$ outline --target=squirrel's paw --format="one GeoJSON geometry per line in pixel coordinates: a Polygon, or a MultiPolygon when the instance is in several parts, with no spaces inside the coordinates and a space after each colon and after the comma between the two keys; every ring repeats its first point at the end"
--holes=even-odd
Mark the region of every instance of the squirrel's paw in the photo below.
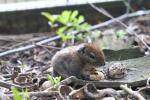
{"type": "Polygon", "coordinates": [[[96,73],[90,75],[90,80],[96,81],[105,79],[105,74],[102,72],[96,71],[96,73]]]}

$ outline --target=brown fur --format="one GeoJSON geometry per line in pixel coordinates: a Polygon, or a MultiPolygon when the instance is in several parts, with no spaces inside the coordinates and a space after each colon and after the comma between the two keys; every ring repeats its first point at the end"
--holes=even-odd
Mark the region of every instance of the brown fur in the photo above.
{"type": "Polygon", "coordinates": [[[53,56],[52,61],[52,65],[54,73],[59,75],[63,77],[64,78],[66,78],[70,76],[76,76],[77,78],[86,79],[90,80],[89,74],[85,74],[82,72],[86,72],[83,70],[88,68],[85,67],[93,68],[98,67],[105,64],[105,61],[103,52],[93,44],[85,43],[82,44],[65,48],[59,51],[53,56]]]}

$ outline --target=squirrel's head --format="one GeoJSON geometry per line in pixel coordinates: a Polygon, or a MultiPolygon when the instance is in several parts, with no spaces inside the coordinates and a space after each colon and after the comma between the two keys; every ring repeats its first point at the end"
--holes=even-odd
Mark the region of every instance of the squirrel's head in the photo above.
{"type": "Polygon", "coordinates": [[[103,51],[94,45],[95,44],[89,43],[82,43],[84,44],[80,44],[79,47],[78,52],[81,59],[86,61],[86,63],[88,63],[92,65],[100,66],[105,65],[105,59],[103,51]]]}

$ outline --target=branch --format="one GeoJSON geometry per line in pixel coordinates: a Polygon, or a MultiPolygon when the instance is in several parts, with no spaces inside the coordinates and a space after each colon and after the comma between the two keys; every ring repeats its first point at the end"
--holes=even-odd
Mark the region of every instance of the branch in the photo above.
{"type": "MultiPolygon", "coordinates": [[[[22,47],[17,48],[2,52],[1,54],[0,52],[0,57],[4,57],[3,56],[18,52],[24,51],[30,49],[34,48],[38,45],[47,44],[45,43],[51,42],[55,40],[57,40],[61,38],[58,36],[56,36],[48,39],[46,39],[41,41],[34,44],[29,45],[22,47]]],[[[146,11],[138,11],[134,13],[122,15],[122,16],[115,18],[111,20],[107,21],[106,22],[95,25],[89,28],[88,31],[90,31],[103,27],[113,23],[114,22],[116,22],[116,20],[121,20],[126,18],[129,17],[137,16],[146,14],[150,14],[150,10],[146,11]]],[[[74,31],[67,34],[71,34],[75,35],[79,33],[79,31],[74,31]]]]}
{"type": "Polygon", "coordinates": [[[20,86],[12,83],[10,83],[0,80],[0,87],[4,87],[10,89],[12,88],[10,87],[15,87],[20,90],[22,90],[24,88],[20,86]]]}
{"type": "MultiPolygon", "coordinates": [[[[99,12],[112,19],[119,23],[127,29],[129,27],[121,21],[115,18],[105,10],[103,8],[99,8],[94,5],[95,4],[89,3],[90,6],[99,12]]],[[[137,34],[137,33],[132,30],[130,31],[127,30],[128,33],[132,33],[144,44],[146,48],[150,51],[150,47],[144,42],[146,41],[142,41],[144,40],[140,38],[137,34]]]]}
{"type": "Polygon", "coordinates": [[[63,80],[62,80],[60,84],[63,85],[67,85],[73,83],[78,83],[79,82],[79,78],[78,80],[75,76],[71,76],[67,78],[63,80]]]}
{"type": "MultiPolygon", "coordinates": [[[[39,92],[29,92],[29,97],[35,96],[38,97],[55,97],[53,96],[57,97],[60,97],[58,92],[56,91],[41,91],[39,92]]],[[[8,94],[5,96],[11,97],[12,99],[13,95],[14,94],[8,94]]],[[[22,96],[25,94],[20,92],[19,95],[22,96]]]]}
{"type": "Polygon", "coordinates": [[[115,20],[123,20],[123,19],[137,16],[141,16],[146,14],[150,14],[150,10],[146,11],[138,11],[133,13],[127,14],[125,14],[116,18],[112,19],[102,23],[95,25],[90,28],[90,30],[95,30],[95,29],[103,27],[113,23],[117,21],[115,20]]]}
{"type": "Polygon", "coordinates": [[[27,46],[14,49],[10,50],[0,53],[0,57],[10,54],[18,52],[23,51],[36,47],[37,45],[41,45],[52,41],[56,40],[60,38],[61,37],[57,36],[55,37],[54,37],[47,39],[41,41],[31,45],[27,45],[27,46]],[[35,46],[35,44],[36,44],[36,45],[35,46]]]}
{"type": "Polygon", "coordinates": [[[136,91],[134,91],[131,89],[126,86],[128,85],[121,85],[120,88],[122,89],[131,95],[132,95],[139,100],[147,100],[145,99],[144,98],[141,94],[136,91]]]}

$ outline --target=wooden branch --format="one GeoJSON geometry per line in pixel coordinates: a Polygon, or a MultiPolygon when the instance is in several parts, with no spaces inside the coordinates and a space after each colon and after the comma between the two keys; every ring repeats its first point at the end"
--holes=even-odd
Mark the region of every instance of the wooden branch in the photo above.
{"type": "MultiPolygon", "coordinates": [[[[34,44],[29,45],[22,47],[16,48],[11,50],[5,51],[1,53],[0,52],[0,57],[4,57],[3,56],[18,52],[24,51],[30,49],[31,49],[35,47],[37,46],[35,45],[40,45],[45,44],[52,41],[59,39],[61,38],[58,36],[56,36],[48,39],[46,39],[41,41],[34,44]]],[[[107,21],[106,22],[95,25],[89,28],[88,31],[91,31],[96,29],[101,28],[108,25],[112,24],[112,23],[117,21],[115,20],[120,20],[124,19],[128,17],[132,17],[146,14],[150,14],[150,10],[146,11],[139,11],[134,13],[128,14],[123,15],[114,19],[107,21]]],[[[71,34],[75,35],[79,33],[79,31],[74,31],[67,34],[71,34]]]]}
{"type": "Polygon", "coordinates": [[[148,14],[150,14],[150,10],[146,10],[148,11],[138,11],[133,13],[125,14],[121,16],[114,18],[105,22],[95,25],[90,28],[90,30],[93,30],[104,27],[113,23],[117,21],[115,20],[124,20],[122,19],[133,17],[140,16],[148,14]]]}
{"type": "MultiPolygon", "coordinates": [[[[58,91],[41,91],[39,92],[29,92],[29,98],[33,96],[40,97],[50,97],[55,96],[60,97],[58,91]]],[[[8,97],[12,98],[13,96],[13,94],[7,94],[8,97]]],[[[24,94],[25,93],[21,93],[20,91],[20,95],[23,96],[24,94]]]]}
{"type": "Polygon", "coordinates": [[[10,89],[12,88],[10,87],[15,87],[20,90],[22,90],[24,88],[20,86],[12,83],[10,83],[0,80],[0,86],[3,87],[10,89]]]}
{"type": "Polygon", "coordinates": [[[141,100],[146,100],[141,94],[136,91],[134,91],[131,89],[126,86],[128,85],[122,85],[119,87],[128,93],[128,94],[133,95],[136,99],[141,100]]]}
{"type": "MultiPolygon", "coordinates": [[[[91,3],[89,3],[91,7],[98,11],[99,12],[112,19],[119,23],[127,29],[129,27],[121,21],[115,18],[105,10],[103,8],[99,8],[93,4],[91,3]]],[[[128,33],[132,33],[144,44],[146,48],[150,51],[150,49],[149,45],[146,44],[144,40],[143,42],[143,39],[140,38],[135,31],[131,30],[129,30],[131,31],[127,30],[128,33]]]]}
{"type": "Polygon", "coordinates": [[[41,41],[36,43],[36,44],[35,46],[34,44],[25,46],[26,47],[22,47],[10,50],[0,53],[0,57],[10,54],[18,52],[23,51],[36,47],[36,45],[43,45],[42,44],[50,42],[56,40],[60,38],[61,37],[57,36],[55,37],[54,37],[47,39],[41,41]]]}
{"type": "Polygon", "coordinates": [[[71,76],[67,78],[63,80],[62,80],[60,84],[63,85],[67,85],[73,83],[78,83],[79,82],[79,78],[78,80],[75,76],[71,76]]]}

